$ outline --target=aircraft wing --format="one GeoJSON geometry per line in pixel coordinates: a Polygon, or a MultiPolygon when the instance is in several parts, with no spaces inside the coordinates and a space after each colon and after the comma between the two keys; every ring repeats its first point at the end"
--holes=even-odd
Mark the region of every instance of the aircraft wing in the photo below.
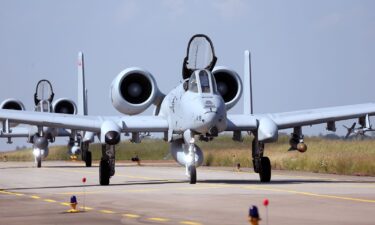
{"type": "MultiPolygon", "coordinates": [[[[25,137],[26,138],[30,136],[30,135],[38,132],[36,127],[25,127],[17,126],[10,128],[10,133],[7,133],[2,130],[0,130],[0,138],[9,138],[7,137],[16,138],[21,138],[25,137]]],[[[67,137],[71,135],[71,134],[68,130],[61,128],[57,130],[57,135],[55,136],[61,137],[67,136],[65,137],[67,137]]]]}
{"type": "Polygon", "coordinates": [[[332,122],[343,120],[359,118],[360,117],[364,117],[367,115],[375,115],[375,103],[369,103],[367,104],[363,104],[334,107],[322,108],[306,110],[288,112],[280,113],[267,114],[276,124],[279,129],[284,129],[296,127],[332,122]]]}
{"type": "Polygon", "coordinates": [[[0,110],[0,120],[18,123],[49,127],[61,128],[95,132],[100,132],[103,122],[110,120],[117,124],[122,130],[122,132],[161,132],[168,131],[168,123],[165,119],[155,116],[112,116],[108,117],[102,116],[86,116],[62,114],[50,113],[48,114],[40,112],[31,112],[11,110],[0,110]]]}
{"type": "Polygon", "coordinates": [[[26,127],[13,127],[15,128],[11,128],[11,133],[6,133],[2,131],[0,131],[0,136],[1,138],[16,137],[14,138],[21,137],[28,137],[29,135],[29,129],[26,127]]]}
{"type": "Polygon", "coordinates": [[[227,115],[227,126],[226,131],[251,131],[256,130],[258,126],[258,122],[255,116],[251,115],[233,114],[235,115],[227,115]]]}

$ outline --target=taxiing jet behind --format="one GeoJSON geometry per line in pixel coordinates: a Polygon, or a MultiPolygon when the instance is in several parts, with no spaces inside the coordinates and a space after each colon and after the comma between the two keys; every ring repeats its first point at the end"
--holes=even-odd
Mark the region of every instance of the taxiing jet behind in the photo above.
{"type": "MultiPolygon", "coordinates": [[[[76,158],[82,152],[82,159],[86,162],[86,166],[91,166],[91,152],[88,151],[88,147],[93,138],[93,134],[80,132],[73,130],[69,130],[62,128],[56,128],[44,126],[37,126],[21,127],[16,123],[7,123],[6,120],[3,124],[0,136],[8,139],[7,143],[12,144],[12,138],[18,138],[20,137],[27,138],[27,142],[33,144],[33,153],[37,167],[41,167],[42,159],[48,156],[49,151],[48,144],[54,142],[56,137],[69,137],[68,148],[69,148],[68,152],[72,158],[76,158]],[[87,137],[91,135],[92,137],[87,137]]],[[[66,98],[61,98],[53,102],[55,94],[52,86],[49,81],[44,79],[39,81],[36,86],[34,97],[35,108],[33,109],[37,112],[50,113],[58,113],[74,115],[78,113],[80,115],[87,115],[87,91],[84,84],[84,77],[83,54],[80,52],[78,56],[78,80],[79,90],[78,94],[79,98],[78,105],[78,109],[74,101],[66,98]]],[[[19,110],[24,111],[25,107],[21,101],[16,99],[5,99],[0,105],[0,109],[19,110]]]]}

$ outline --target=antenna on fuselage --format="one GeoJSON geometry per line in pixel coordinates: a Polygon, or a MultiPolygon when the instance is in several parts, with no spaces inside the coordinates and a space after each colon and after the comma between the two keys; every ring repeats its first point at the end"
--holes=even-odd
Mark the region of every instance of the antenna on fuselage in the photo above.
{"type": "Polygon", "coordinates": [[[251,64],[251,55],[249,50],[245,50],[244,55],[244,114],[250,115],[248,114],[253,114],[253,102],[252,83],[251,64]]]}

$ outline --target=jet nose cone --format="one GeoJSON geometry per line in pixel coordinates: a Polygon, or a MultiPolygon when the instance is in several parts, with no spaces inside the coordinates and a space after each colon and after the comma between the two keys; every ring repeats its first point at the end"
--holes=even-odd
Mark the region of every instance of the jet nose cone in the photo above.
{"type": "Polygon", "coordinates": [[[205,123],[209,123],[214,122],[215,119],[217,115],[216,112],[209,111],[207,112],[206,112],[203,114],[203,118],[205,123]]]}

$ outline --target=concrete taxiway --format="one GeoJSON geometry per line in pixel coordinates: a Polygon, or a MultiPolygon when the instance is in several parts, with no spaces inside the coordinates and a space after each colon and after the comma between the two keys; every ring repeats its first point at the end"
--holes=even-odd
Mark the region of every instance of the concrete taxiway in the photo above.
{"type": "Polygon", "coordinates": [[[280,171],[273,171],[272,182],[268,184],[259,184],[258,175],[249,170],[237,172],[229,168],[211,168],[199,167],[198,172],[198,184],[189,185],[184,175],[184,169],[173,164],[144,164],[140,166],[130,163],[117,163],[116,174],[111,180],[111,186],[98,186],[98,169],[97,164],[90,168],[83,167],[82,162],[44,162],[43,168],[35,168],[31,162],[0,162],[0,224],[159,224],[214,225],[249,224],[247,220],[248,210],[251,205],[258,205],[262,219],[261,224],[267,224],[267,212],[262,203],[265,198],[269,198],[268,215],[268,224],[375,224],[375,177],[356,177],[280,171]],[[82,212],[85,206],[85,212],[71,213],[65,212],[70,208],[68,203],[72,194],[78,197],[78,207],[82,212]],[[82,183],[82,177],[87,177],[87,183],[82,183]]]}

